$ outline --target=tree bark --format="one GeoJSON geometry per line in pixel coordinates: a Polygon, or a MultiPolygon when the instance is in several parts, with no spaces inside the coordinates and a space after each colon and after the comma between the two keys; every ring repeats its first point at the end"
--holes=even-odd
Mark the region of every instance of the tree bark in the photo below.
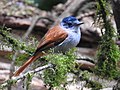
{"type": "Polygon", "coordinates": [[[120,90],[120,79],[118,79],[117,83],[113,88],[113,90],[120,90]]]}
{"type": "MultiPolygon", "coordinates": [[[[111,0],[112,4],[112,7],[115,20],[116,24],[117,30],[120,36],[120,0],[111,0]]],[[[119,39],[120,41],[120,38],[119,39]]]]}

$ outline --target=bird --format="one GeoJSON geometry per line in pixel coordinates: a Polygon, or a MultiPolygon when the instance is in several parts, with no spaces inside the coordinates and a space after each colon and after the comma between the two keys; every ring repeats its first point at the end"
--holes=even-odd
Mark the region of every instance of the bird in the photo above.
{"type": "Polygon", "coordinates": [[[76,17],[72,16],[68,16],[68,17],[63,18],[63,20],[58,24],[54,26],[50,29],[47,32],[39,42],[38,46],[36,50],[32,56],[12,75],[15,76],[19,76],[20,72],[21,74],[23,70],[30,64],[37,59],[43,56],[44,55],[43,51],[46,51],[52,48],[53,48],[56,53],[60,52],[63,53],[67,52],[68,51],[72,48],[78,46],[76,45],[80,42],[81,36],[80,25],[84,23],[83,22],[78,20],[76,17]]]}

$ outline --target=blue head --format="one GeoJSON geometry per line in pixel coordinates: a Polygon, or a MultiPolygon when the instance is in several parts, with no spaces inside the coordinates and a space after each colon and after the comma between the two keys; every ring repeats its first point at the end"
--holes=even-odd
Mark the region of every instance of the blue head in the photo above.
{"type": "Polygon", "coordinates": [[[62,21],[60,25],[67,29],[72,29],[77,27],[82,24],[84,23],[79,21],[79,20],[72,16],[68,16],[70,17],[65,17],[62,21]]]}

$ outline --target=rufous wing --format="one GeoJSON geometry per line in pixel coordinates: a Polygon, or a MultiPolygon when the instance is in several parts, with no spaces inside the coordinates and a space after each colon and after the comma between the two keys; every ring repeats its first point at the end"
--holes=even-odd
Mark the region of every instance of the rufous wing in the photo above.
{"type": "Polygon", "coordinates": [[[41,40],[39,43],[38,47],[35,53],[33,54],[36,55],[40,52],[46,50],[55,46],[59,44],[64,41],[67,37],[68,36],[67,32],[62,29],[59,25],[58,25],[54,27],[49,30],[41,40]]]}

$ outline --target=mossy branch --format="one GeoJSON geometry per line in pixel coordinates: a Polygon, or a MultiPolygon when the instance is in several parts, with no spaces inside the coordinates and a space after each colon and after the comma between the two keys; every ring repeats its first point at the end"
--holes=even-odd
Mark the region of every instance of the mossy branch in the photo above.
{"type": "Polygon", "coordinates": [[[10,29],[6,27],[0,27],[0,36],[2,37],[1,41],[3,42],[3,45],[10,47],[14,50],[12,51],[17,50],[23,50],[27,52],[28,53],[32,53],[34,49],[32,48],[29,47],[31,46],[26,46],[25,42],[22,42],[14,37],[10,34],[10,29]]]}
{"type": "Polygon", "coordinates": [[[0,89],[7,87],[7,85],[11,83],[12,85],[14,82],[18,82],[17,81],[26,77],[28,77],[28,79],[32,78],[29,76],[32,74],[34,74],[43,70],[50,68],[54,67],[53,66],[52,64],[48,64],[46,65],[45,65],[41,67],[39,67],[31,71],[26,72],[25,74],[21,74],[21,75],[16,77],[12,77],[12,78],[8,80],[4,83],[0,85],[0,89]]]}
{"type": "Polygon", "coordinates": [[[51,87],[58,87],[59,85],[59,88],[61,84],[65,84],[67,81],[66,82],[67,74],[68,73],[75,70],[75,58],[74,51],[76,50],[72,49],[64,55],[62,53],[56,54],[51,54],[47,55],[46,59],[50,61],[48,62],[50,62],[56,66],[54,68],[50,68],[46,70],[45,69],[44,75],[45,83],[51,87]]]}
{"type": "Polygon", "coordinates": [[[97,65],[96,70],[95,72],[99,75],[103,76],[104,77],[110,78],[112,79],[119,75],[118,72],[119,72],[118,69],[117,65],[118,61],[120,58],[120,53],[119,49],[115,43],[116,42],[112,39],[115,38],[115,31],[112,25],[111,24],[110,20],[107,18],[111,15],[110,14],[108,10],[108,4],[106,0],[97,0],[98,4],[97,6],[98,8],[98,14],[103,20],[103,27],[105,30],[105,32],[102,37],[99,48],[98,55],[98,61],[97,65]]]}

